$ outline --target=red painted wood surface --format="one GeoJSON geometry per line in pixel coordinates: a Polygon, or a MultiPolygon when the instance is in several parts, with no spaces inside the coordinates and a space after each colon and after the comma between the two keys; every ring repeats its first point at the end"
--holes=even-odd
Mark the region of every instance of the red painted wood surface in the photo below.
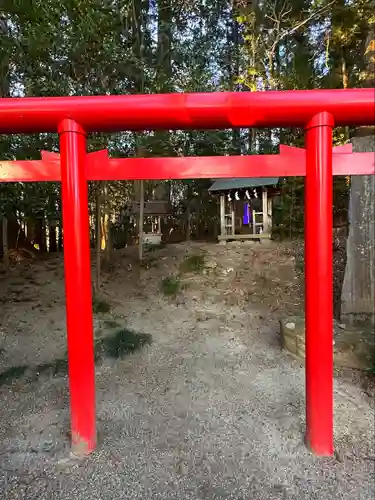
{"type": "MultiPolygon", "coordinates": [[[[107,149],[87,154],[85,163],[86,179],[91,180],[151,180],[207,178],[211,179],[245,177],[273,177],[306,176],[306,153],[304,149],[286,146],[280,146],[280,154],[270,155],[194,157],[152,158],[108,158],[107,149]]],[[[6,182],[57,181],[61,180],[59,154],[42,151],[42,160],[16,161],[0,161],[0,182],[6,182]]],[[[351,153],[351,144],[334,148],[333,153],[333,175],[375,175],[375,158],[373,153],[351,153]]]]}
{"type": "Polygon", "coordinates": [[[88,131],[108,131],[174,129],[186,129],[292,127],[303,127],[317,113],[325,111],[331,113],[334,117],[336,126],[343,125],[359,126],[364,125],[371,125],[375,122],[374,89],[362,89],[300,90],[285,91],[243,92],[180,93],[151,95],[122,95],[19,98],[0,98],[0,133],[9,134],[13,133],[56,132],[59,123],[66,118],[73,119],[88,131]]]}
{"type": "Polygon", "coordinates": [[[331,456],[333,452],[333,252],[332,247],[333,229],[333,187],[332,164],[332,137],[334,122],[332,115],[328,113],[320,113],[313,118],[306,128],[306,171],[305,194],[305,297],[306,379],[306,443],[313,453],[320,456],[331,456]]]}
{"type": "Polygon", "coordinates": [[[86,455],[95,449],[96,443],[94,340],[93,334],[92,298],[89,232],[88,189],[85,174],[83,170],[86,153],[86,136],[81,127],[72,120],[64,120],[59,127],[61,158],[62,184],[62,203],[66,300],[67,335],[72,447],[74,452],[81,455],[86,455]]]}

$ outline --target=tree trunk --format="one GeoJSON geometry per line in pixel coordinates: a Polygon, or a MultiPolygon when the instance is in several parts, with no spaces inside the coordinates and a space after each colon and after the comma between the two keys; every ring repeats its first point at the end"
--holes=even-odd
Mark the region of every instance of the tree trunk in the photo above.
{"type": "Polygon", "coordinates": [[[0,97],[9,97],[9,90],[10,88],[9,83],[9,79],[10,53],[10,46],[6,43],[9,39],[8,22],[6,15],[0,12],[0,38],[2,42],[4,50],[0,51],[1,58],[0,73],[0,97]]]}
{"type": "Polygon", "coordinates": [[[104,261],[107,267],[109,266],[111,261],[112,253],[111,228],[110,211],[109,194],[108,185],[108,181],[103,181],[103,205],[104,211],[102,219],[101,244],[101,249],[104,250],[104,261]]]}
{"type": "Polygon", "coordinates": [[[58,251],[57,242],[57,227],[55,221],[49,226],[49,252],[56,252],[58,251]]]}
{"type": "MultiPolygon", "coordinates": [[[[10,87],[9,83],[10,53],[10,48],[7,43],[9,39],[8,22],[7,16],[0,12],[0,39],[2,42],[0,49],[0,58],[1,62],[0,67],[0,98],[9,97],[9,93],[10,87]]],[[[3,257],[4,265],[7,270],[9,267],[9,255],[8,250],[9,246],[8,235],[9,234],[8,221],[6,214],[7,209],[3,205],[0,215],[0,223],[1,227],[0,238],[1,242],[0,251],[3,257]]],[[[9,151],[11,142],[11,136],[4,136],[1,138],[0,151],[1,156],[9,151]]],[[[5,188],[4,184],[1,188],[5,188]]]]}
{"type": "Polygon", "coordinates": [[[186,222],[186,241],[190,241],[191,237],[191,213],[190,202],[187,207],[186,214],[187,219],[186,222]]]}
{"type": "Polygon", "coordinates": [[[145,201],[144,190],[144,181],[140,181],[140,187],[139,204],[140,202],[139,219],[138,237],[139,239],[138,250],[139,262],[143,262],[143,251],[144,229],[144,205],[145,201]]]}
{"type": "Polygon", "coordinates": [[[37,219],[35,221],[35,241],[38,246],[41,253],[46,253],[47,251],[45,224],[43,219],[41,215],[39,215],[37,219]]]}
{"type": "Polygon", "coordinates": [[[57,225],[58,221],[56,220],[58,216],[56,212],[56,208],[59,189],[56,185],[56,190],[50,192],[48,196],[47,216],[48,222],[47,221],[48,227],[48,252],[58,252],[57,235],[57,225]]]}
{"type": "Polygon", "coordinates": [[[158,0],[158,41],[157,52],[158,64],[157,71],[158,83],[160,90],[162,93],[170,91],[172,71],[171,62],[171,42],[172,34],[171,30],[172,26],[172,18],[173,14],[172,9],[172,0],[158,0]]]}
{"type": "Polygon", "coordinates": [[[1,218],[2,234],[2,252],[4,265],[6,270],[8,270],[10,264],[9,260],[8,243],[8,222],[6,217],[1,218]]]}
{"type": "Polygon", "coordinates": [[[95,292],[98,293],[100,286],[101,264],[101,182],[97,182],[96,199],[96,225],[95,223],[96,229],[95,233],[96,253],[96,264],[95,287],[95,292]]]}
{"type": "MultiPolygon", "coordinates": [[[[351,180],[349,210],[349,232],[347,240],[347,259],[341,298],[341,315],[342,321],[350,323],[374,323],[375,291],[375,176],[353,176],[351,180]]],[[[375,152],[375,136],[353,138],[353,152],[375,152]]]]}
{"type": "MultiPolygon", "coordinates": [[[[228,69],[227,67],[229,82],[229,88],[232,92],[235,90],[234,81],[234,77],[237,77],[240,73],[239,48],[239,28],[236,20],[235,7],[233,6],[231,19],[230,17],[227,33],[228,59],[228,69]]],[[[241,154],[242,147],[241,146],[241,133],[240,129],[233,128],[232,133],[232,141],[231,154],[241,154]]]]}
{"type": "MultiPolygon", "coordinates": [[[[36,250],[28,237],[27,238],[24,231],[19,224],[16,217],[12,214],[8,214],[6,219],[7,233],[5,237],[7,240],[7,247],[9,250],[14,249],[21,247],[25,249],[35,253],[36,250]]],[[[2,229],[0,235],[0,242],[3,249],[4,241],[4,233],[5,229],[2,229]]]]}
{"type": "Polygon", "coordinates": [[[63,251],[63,230],[61,222],[59,226],[58,239],[58,250],[59,252],[63,251]]]}
{"type": "MultiPolygon", "coordinates": [[[[375,176],[353,176],[351,180],[349,210],[349,233],[347,241],[347,259],[341,299],[341,314],[342,320],[352,323],[357,322],[375,324],[375,176]]],[[[375,84],[375,37],[374,30],[369,28],[366,38],[362,64],[362,86],[372,88],[375,84]]],[[[375,132],[374,127],[361,127],[355,132],[355,136],[352,141],[353,145],[353,152],[375,152],[375,132]]]]}
{"type": "MultiPolygon", "coordinates": [[[[172,70],[171,49],[172,35],[173,15],[172,0],[158,0],[157,4],[158,12],[157,66],[156,71],[158,92],[163,93],[173,92],[172,79],[172,70]]],[[[170,156],[172,152],[170,144],[170,135],[168,131],[155,131],[155,141],[153,146],[158,152],[160,156],[170,156]]]]}

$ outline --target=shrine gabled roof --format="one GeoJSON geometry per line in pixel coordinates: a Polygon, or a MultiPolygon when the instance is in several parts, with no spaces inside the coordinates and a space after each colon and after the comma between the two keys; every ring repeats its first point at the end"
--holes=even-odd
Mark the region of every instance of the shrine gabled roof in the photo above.
{"type": "Polygon", "coordinates": [[[273,178],[245,178],[223,179],[219,179],[213,182],[213,183],[209,189],[210,192],[217,191],[227,191],[231,190],[252,188],[257,187],[264,186],[277,185],[279,181],[279,177],[273,178]]]}

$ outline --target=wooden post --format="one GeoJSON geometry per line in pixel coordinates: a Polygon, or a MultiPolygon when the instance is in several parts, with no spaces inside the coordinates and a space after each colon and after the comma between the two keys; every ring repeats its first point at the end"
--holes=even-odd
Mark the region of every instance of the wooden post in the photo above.
{"type": "Polygon", "coordinates": [[[186,225],[186,241],[190,241],[191,235],[191,208],[190,206],[191,202],[189,199],[186,213],[186,218],[187,216],[186,225]]]}
{"type": "Polygon", "coordinates": [[[263,224],[263,233],[267,233],[269,228],[268,212],[267,189],[263,187],[262,192],[262,204],[263,224]]]}
{"type": "Polygon", "coordinates": [[[104,261],[107,267],[108,267],[111,261],[112,255],[111,227],[111,212],[109,200],[109,196],[108,181],[102,181],[101,201],[103,206],[103,217],[101,217],[101,248],[104,252],[104,261]]]}
{"type": "Polygon", "coordinates": [[[253,230],[253,234],[256,234],[256,214],[255,210],[252,210],[252,218],[253,230]]]}
{"type": "Polygon", "coordinates": [[[158,216],[157,221],[158,221],[157,224],[157,228],[158,234],[162,235],[160,234],[162,234],[161,223],[161,216],[158,216]]]}
{"type": "Polygon", "coordinates": [[[98,181],[97,185],[96,200],[96,272],[95,289],[96,293],[99,293],[100,284],[101,266],[101,195],[102,183],[98,181]]]}
{"type": "MultiPolygon", "coordinates": [[[[341,321],[350,324],[363,324],[373,328],[375,324],[375,313],[374,309],[375,297],[375,188],[375,176],[352,176],[350,188],[349,217],[349,231],[346,246],[347,258],[341,296],[341,321]]],[[[375,152],[375,134],[361,137],[354,137],[352,140],[354,152],[375,152]]]]}
{"type": "Polygon", "coordinates": [[[273,228],[272,219],[273,205],[273,201],[271,197],[269,197],[267,201],[268,209],[267,208],[268,217],[269,233],[272,233],[272,226],[273,228]]]}
{"type": "Polygon", "coordinates": [[[231,217],[232,231],[232,235],[235,235],[235,204],[234,199],[231,203],[231,217]]]}
{"type": "Polygon", "coordinates": [[[143,258],[143,245],[144,233],[143,229],[144,219],[144,180],[140,181],[140,201],[139,222],[139,235],[138,233],[139,241],[139,248],[138,246],[139,254],[139,261],[142,262],[143,258]]]}
{"type": "Polygon", "coordinates": [[[4,265],[6,270],[8,270],[10,266],[9,254],[8,241],[8,221],[6,217],[2,217],[2,243],[3,259],[4,265]]]}
{"type": "MultiPolygon", "coordinates": [[[[374,309],[375,297],[375,201],[375,176],[355,176],[351,178],[349,207],[349,232],[347,242],[347,260],[341,298],[341,317],[344,322],[354,323],[359,322],[374,330],[375,323],[375,313],[374,309]]],[[[371,88],[375,86],[375,31],[373,27],[368,32],[365,44],[365,51],[362,57],[363,63],[362,79],[361,86],[371,88]]],[[[354,133],[353,144],[353,152],[364,152],[375,153],[375,127],[361,127],[354,133]]]]}
{"type": "Polygon", "coordinates": [[[225,195],[221,194],[223,195],[220,195],[220,232],[221,236],[226,236],[225,219],[225,195]]]}

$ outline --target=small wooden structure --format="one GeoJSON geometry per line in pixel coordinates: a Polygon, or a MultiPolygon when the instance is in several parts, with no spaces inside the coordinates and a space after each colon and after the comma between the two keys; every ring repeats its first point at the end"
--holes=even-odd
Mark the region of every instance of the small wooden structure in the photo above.
{"type": "MultiPolygon", "coordinates": [[[[143,243],[156,244],[160,244],[162,236],[161,223],[161,218],[171,214],[171,207],[169,202],[164,200],[153,200],[151,201],[144,202],[143,216],[145,219],[142,235],[140,234],[140,239],[143,243]]],[[[136,201],[132,205],[132,213],[139,215],[141,211],[140,209],[141,203],[136,201]]]]}
{"type": "Polygon", "coordinates": [[[271,238],[272,230],[272,214],[273,198],[278,192],[277,186],[280,178],[239,178],[237,179],[226,179],[216,180],[209,189],[210,193],[220,194],[220,234],[218,237],[219,241],[271,238]],[[247,221],[244,214],[248,212],[247,221]]]}
{"type": "MultiPolygon", "coordinates": [[[[171,211],[170,205],[168,201],[160,200],[151,200],[153,201],[148,201],[144,203],[144,216],[162,216],[169,215],[171,211]]],[[[133,213],[139,214],[140,210],[140,202],[133,202],[132,209],[133,213]]]]}

